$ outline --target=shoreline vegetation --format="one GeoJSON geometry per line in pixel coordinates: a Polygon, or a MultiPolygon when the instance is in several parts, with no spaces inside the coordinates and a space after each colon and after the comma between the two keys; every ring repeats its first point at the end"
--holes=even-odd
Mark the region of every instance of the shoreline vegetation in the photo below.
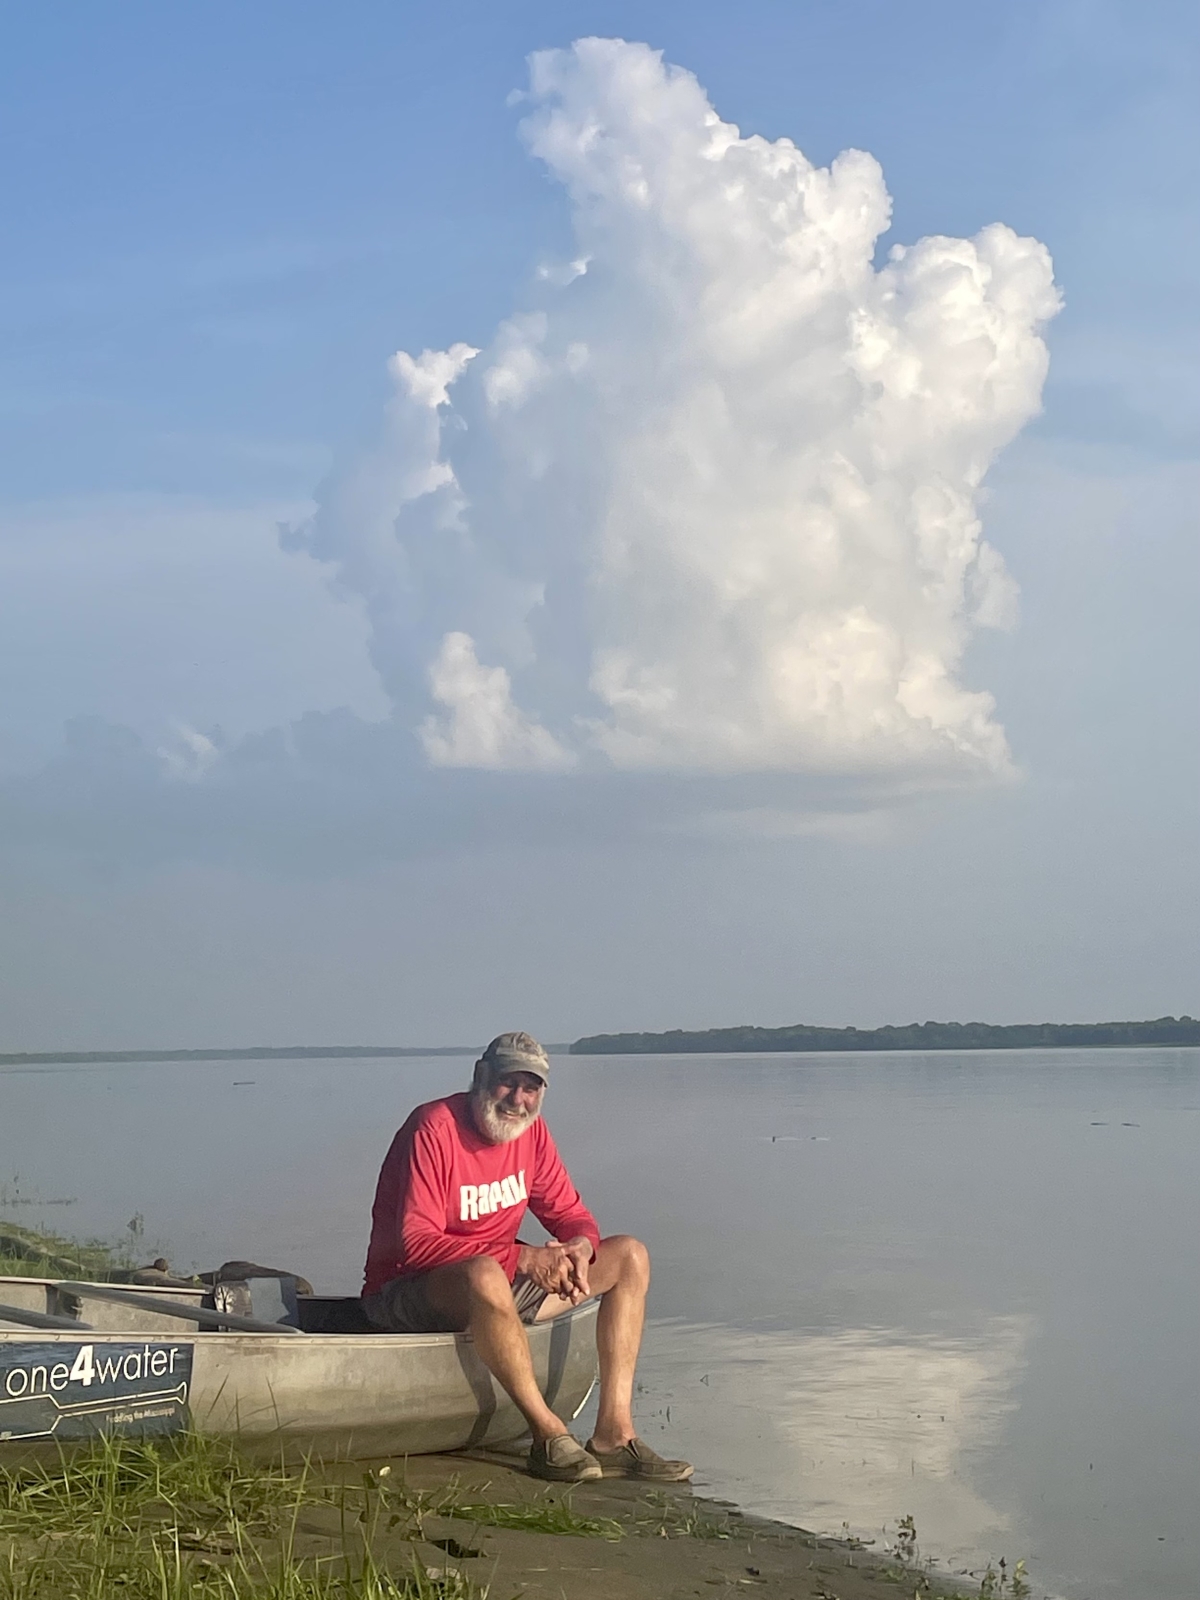
{"type": "Polygon", "coordinates": [[[285,1046],[206,1049],[22,1052],[0,1053],[0,1065],[78,1064],[241,1061],[303,1059],[318,1060],[352,1058],[380,1058],[476,1056],[480,1046],[403,1047],[383,1046],[285,1046]]]}
{"type": "MultiPolygon", "coordinates": [[[[1200,1045],[1200,1020],[1185,1014],[1143,1021],[993,1025],[984,1023],[927,1022],[870,1029],[824,1027],[799,1024],[770,1029],[746,1025],[729,1028],[600,1034],[546,1047],[552,1054],[797,1053],[944,1051],[1147,1047],[1182,1047],[1200,1045]]],[[[0,1066],[63,1065],[449,1057],[473,1057],[479,1045],[425,1047],[297,1045],[293,1046],[204,1049],[18,1052],[0,1052],[0,1066]]]]}
{"type": "Polygon", "coordinates": [[[1048,1023],[1004,1025],[932,1022],[868,1029],[819,1027],[799,1024],[777,1028],[745,1026],[706,1030],[603,1034],[577,1039],[570,1047],[570,1054],[764,1053],[773,1052],[804,1053],[1058,1049],[1089,1047],[1111,1048],[1157,1046],[1172,1047],[1200,1045],[1200,1020],[1185,1015],[1145,1021],[1064,1024],[1048,1023]]]}
{"type": "MultiPolygon", "coordinates": [[[[870,1545],[849,1535],[827,1538],[693,1495],[687,1485],[659,1491],[623,1480],[561,1489],[528,1478],[517,1454],[484,1453],[414,1457],[365,1463],[308,1461],[297,1467],[242,1454],[231,1441],[187,1433],[165,1439],[98,1438],[73,1450],[9,1455],[0,1445],[0,1600],[237,1600],[656,1600],[710,1592],[750,1592],[774,1600],[867,1600],[912,1593],[951,1600],[1019,1600],[1032,1592],[1022,1564],[999,1563],[953,1575],[923,1557],[911,1517],[901,1516],[870,1545]]],[[[0,1276],[84,1266],[96,1277],[118,1278],[129,1263],[128,1245],[72,1241],[59,1235],[0,1222],[0,1276]]]]}
{"type": "MultiPolygon", "coordinates": [[[[80,1241],[45,1229],[22,1226],[0,1216],[0,1277],[66,1278],[92,1282],[118,1281],[127,1278],[135,1266],[129,1247],[133,1240],[116,1244],[101,1240],[80,1241]]],[[[38,1203],[0,1197],[0,1212],[15,1204],[38,1203]]]]}
{"type": "Polygon", "coordinates": [[[192,1433],[161,1440],[103,1439],[51,1461],[0,1465],[0,1600],[329,1600],[657,1600],[715,1592],[762,1595],[763,1600],[878,1600],[912,1594],[947,1600],[1020,1600],[1032,1592],[1022,1569],[996,1565],[954,1577],[921,1558],[909,1517],[871,1548],[852,1538],[828,1539],[678,1491],[663,1492],[621,1481],[563,1489],[539,1484],[499,1458],[432,1456],[294,1466],[243,1457],[231,1443],[192,1433]]]}

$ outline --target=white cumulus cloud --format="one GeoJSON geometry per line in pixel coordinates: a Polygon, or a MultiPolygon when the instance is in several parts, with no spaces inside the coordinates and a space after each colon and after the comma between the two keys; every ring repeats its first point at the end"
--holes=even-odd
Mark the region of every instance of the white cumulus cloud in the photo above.
{"type": "Polygon", "coordinates": [[[991,695],[961,683],[961,659],[973,628],[1011,622],[1016,589],[981,531],[977,500],[988,466],[1039,408],[1048,355],[1039,331],[1059,306],[1047,249],[997,223],[970,239],[926,238],[874,264],[891,205],[877,161],[857,150],[815,168],[787,138],[771,142],[721,121],[694,77],[642,44],[589,38],[533,57],[522,137],[570,197],[578,246],[570,263],[537,271],[529,305],[511,315],[482,353],[466,345],[392,360],[396,391],[379,448],[336,479],[301,538],[365,601],[374,632],[374,658],[396,706],[434,764],[561,769],[574,761],[648,770],[893,775],[907,780],[1006,773],[1011,760],[991,695]]]}
{"type": "Polygon", "coordinates": [[[427,756],[435,766],[561,770],[574,764],[574,759],[545,728],[530,720],[513,704],[508,673],[501,667],[484,667],[478,661],[472,639],[461,631],[447,634],[430,672],[431,695],[445,710],[442,716],[429,716],[419,732],[427,756]]]}
{"type": "Polygon", "coordinates": [[[173,742],[160,746],[157,752],[166,774],[173,779],[186,782],[198,782],[217,764],[221,753],[218,743],[207,735],[182,722],[176,722],[173,729],[173,742]]]}

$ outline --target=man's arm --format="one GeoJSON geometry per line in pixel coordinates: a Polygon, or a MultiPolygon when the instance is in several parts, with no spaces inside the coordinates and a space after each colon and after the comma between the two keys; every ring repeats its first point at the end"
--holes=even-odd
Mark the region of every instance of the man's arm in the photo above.
{"type": "Polygon", "coordinates": [[[462,1240],[446,1231],[450,1166],[448,1152],[428,1125],[419,1125],[414,1131],[406,1156],[407,1170],[400,1185],[396,1233],[403,1270],[406,1274],[424,1272],[462,1258],[462,1240]]]}
{"type": "Polygon", "coordinates": [[[541,1247],[522,1245],[522,1251],[539,1271],[517,1264],[540,1284],[576,1302],[589,1294],[587,1268],[595,1257],[599,1244],[599,1230],[595,1219],[582,1200],[567,1172],[548,1129],[543,1122],[539,1122],[540,1138],[536,1171],[529,1195],[529,1208],[554,1239],[555,1243],[541,1247]],[[538,1274],[542,1269],[553,1275],[553,1286],[538,1274]]]}

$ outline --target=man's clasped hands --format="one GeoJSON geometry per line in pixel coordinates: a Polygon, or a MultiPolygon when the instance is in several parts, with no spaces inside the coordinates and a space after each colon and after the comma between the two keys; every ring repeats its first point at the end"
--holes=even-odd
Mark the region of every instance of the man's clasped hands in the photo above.
{"type": "Polygon", "coordinates": [[[590,1296],[588,1271],[592,1257],[592,1246],[587,1238],[579,1237],[564,1242],[552,1241],[540,1246],[521,1244],[517,1263],[518,1271],[527,1275],[538,1287],[569,1301],[575,1306],[590,1296]]]}

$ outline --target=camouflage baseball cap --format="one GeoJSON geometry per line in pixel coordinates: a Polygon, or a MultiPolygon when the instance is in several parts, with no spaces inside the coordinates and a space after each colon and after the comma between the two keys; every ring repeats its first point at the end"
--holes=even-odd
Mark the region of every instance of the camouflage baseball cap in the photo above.
{"type": "Polygon", "coordinates": [[[492,1076],[518,1072],[529,1072],[548,1082],[549,1062],[545,1049],[527,1032],[506,1032],[497,1036],[487,1045],[480,1062],[487,1066],[492,1076]]]}

